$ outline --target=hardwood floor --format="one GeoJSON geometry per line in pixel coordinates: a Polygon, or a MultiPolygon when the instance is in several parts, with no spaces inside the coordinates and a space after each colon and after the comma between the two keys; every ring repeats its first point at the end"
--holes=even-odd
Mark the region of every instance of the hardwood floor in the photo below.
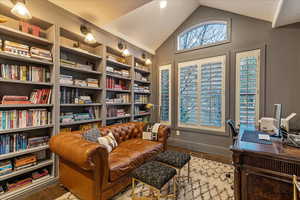
{"type": "MultiPolygon", "coordinates": [[[[19,199],[21,200],[54,200],[59,197],[61,196],[68,191],[58,183],[56,183],[40,190],[35,192],[36,193],[29,194],[29,196],[19,199]]],[[[194,156],[207,159],[216,161],[228,164],[231,164],[231,160],[225,157],[218,155],[209,154],[200,152],[192,152],[186,149],[181,148],[172,146],[168,146],[169,151],[170,150],[174,150],[178,151],[191,153],[194,156]]]]}

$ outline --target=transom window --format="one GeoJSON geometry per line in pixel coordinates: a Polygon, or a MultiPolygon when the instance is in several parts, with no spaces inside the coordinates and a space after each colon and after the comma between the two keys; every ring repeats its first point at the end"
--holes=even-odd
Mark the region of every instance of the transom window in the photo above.
{"type": "Polygon", "coordinates": [[[183,50],[190,49],[203,46],[213,45],[229,39],[228,36],[228,25],[227,21],[211,21],[203,23],[202,23],[187,30],[182,33],[178,36],[178,50],[183,50]]]}

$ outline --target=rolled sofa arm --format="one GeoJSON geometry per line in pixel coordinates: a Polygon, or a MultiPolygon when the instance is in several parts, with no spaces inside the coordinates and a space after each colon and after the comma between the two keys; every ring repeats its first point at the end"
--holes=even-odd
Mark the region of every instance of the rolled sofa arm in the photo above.
{"type": "Polygon", "coordinates": [[[164,150],[166,150],[167,144],[167,140],[170,135],[170,127],[165,125],[160,125],[159,129],[158,130],[158,141],[162,143],[164,146],[164,150]]]}
{"type": "Polygon", "coordinates": [[[99,144],[87,141],[79,136],[78,134],[73,135],[72,133],[63,133],[65,134],[60,134],[56,136],[53,136],[50,141],[50,148],[51,150],[62,158],[72,163],[85,170],[92,170],[95,166],[95,165],[92,158],[93,154],[97,152],[98,151],[102,153],[107,153],[106,149],[105,148],[105,152],[99,144]]]}

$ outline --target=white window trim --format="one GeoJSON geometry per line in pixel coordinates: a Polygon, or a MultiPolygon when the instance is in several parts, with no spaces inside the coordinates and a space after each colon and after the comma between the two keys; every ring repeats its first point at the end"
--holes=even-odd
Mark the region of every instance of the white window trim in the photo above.
{"type": "MultiPolygon", "coordinates": [[[[187,62],[179,63],[178,64],[178,72],[177,76],[178,80],[178,85],[177,90],[178,94],[177,101],[178,103],[177,108],[178,114],[177,119],[177,123],[179,128],[193,128],[202,130],[206,130],[218,132],[225,132],[225,111],[226,111],[225,107],[226,103],[225,92],[225,86],[226,72],[225,74],[226,68],[226,55],[222,55],[224,56],[220,56],[208,58],[197,60],[187,62]],[[214,63],[217,62],[221,62],[222,64],[222,106],[222,114],[221,121],[222,127],[212,127],[197,125],[199,126],[193,125],[188,125],[180,123],[180,72],[181,68],[188,66],[190,66],[197,65],[198,69],[198,83],[197,81],[198,87],[198,95],[200,95],[201,87],[200,81],[201,83],[201,81],[199,77],[201,77],[201,71],[200,66],[204,64],[210,63],[214,63]]],[[[201,109],[199,105],[199,110],[201,109]]]]}
{"type": "Polygon", "coordinates": [[[236,120],[236,125],[239,126],[240,124],[240,59],[244,57],[253,56],[257,58],[257,66],[256,73],[257,71],[256,88],[256,104],[255,108],[256,116],[256,126],[258,126],[260,105],[260,100],[259,102],[260,96],[260,70],[261,65],[260,60],[260,55],[261,51],[260,49],[256,49],[256,50],[247,51],[238,53],[236,55],[236,112],[235,116],[236,120]]]}
{"type": "Polygon", "coordinates": [[[159,108],[159,113],[158,111],[160,123],[168,125],[172,124],[171,123],[171,99],[172,95],[171,86],[171,64],[167,64],[169,65],[164,65],[159,67],[159,104],[158,102],[159,108]],[[161,103],[161,71],[163,70],[167,70],[165,69],[169,70],[169,117],[168,121],[161,121],[160,119],[161,103]]]}
{"type": "Polygon", "coordinates": [[[214,46],[219,44],[222,43],[229,41],[229,38],[226,39],[226,40],[206,45],[197,46],[192,48],[184,49],[180,49],[180,37],[191,30],[195,28],[203,25],[210,24],[219,23],[227,25],[227,38],[229,35],[229,30],[230,30],[228,26],[230,26],[229,25],[228,21],[222,20],[209,20],[211,21],[206,21],[195,25],[191,27],[190,27],[182,32],[177,36],[177,51],[185,51],[193,49],[202,48],[200,47],[214,46]]]}

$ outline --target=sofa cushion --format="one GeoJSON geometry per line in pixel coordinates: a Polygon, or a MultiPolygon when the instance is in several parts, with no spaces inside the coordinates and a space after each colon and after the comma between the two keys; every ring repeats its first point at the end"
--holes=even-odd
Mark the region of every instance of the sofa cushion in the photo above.
{"type": "Polygon", "coordinates": [[[140,139],[131,139],[121,143],[121,144],[109,154],[109,158],[108,163],[109,161],[110,175],[110,181],[114,181],[140,166],[148,160],[149,160],[155,155],[163,151],[163,144],[157,142],[140,139]]]}
{"type": "Polygon", "coordinates": [[[82,134],[82,137],[88,141],[93,142],[97,142],[99,137],[101,137],[101,134],[99,129],[97,128],[93,128],[89,130],[88,130],[82,134]]]}

